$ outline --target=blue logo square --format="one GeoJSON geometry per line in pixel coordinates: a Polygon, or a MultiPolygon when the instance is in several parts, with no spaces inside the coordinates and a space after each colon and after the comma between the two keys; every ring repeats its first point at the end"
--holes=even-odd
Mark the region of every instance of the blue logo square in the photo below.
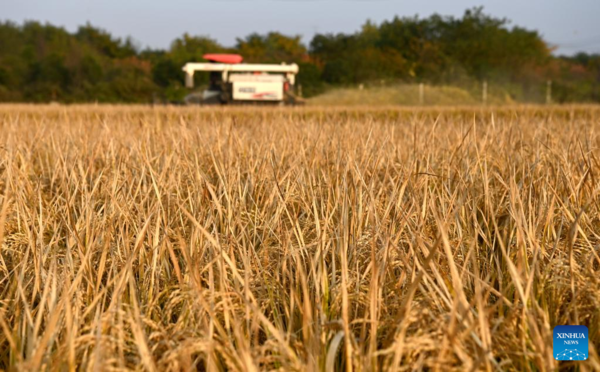
{"type": "Polygon", "coordinates": [[[576,325],[561,325],[555,327],[553,331],[553,354],[555,359],[561,361],[576,361],[587,360],[588,356],[589,344],[588,329],[586,326],[576,325]]]}

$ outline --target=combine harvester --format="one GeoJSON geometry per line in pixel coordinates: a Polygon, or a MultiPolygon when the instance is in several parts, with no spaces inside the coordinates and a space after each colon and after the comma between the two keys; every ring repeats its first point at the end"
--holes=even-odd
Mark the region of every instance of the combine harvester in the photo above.
{"type": "Polygon", "coordinates": [[[194,74],[197,70],[210,72],[209,86],[206,90],[188,95],[185,99],[186,104],[209,104],[252,103],[291,104],[291,105],[303,103],[294,93],[295,85],[295,76],[299,70],[297,64],[243,64],[243,56],[232,54],[207,54],[202,57],[210,62],[204,63],[186,63],[182,69],[185,73],[186,88],[194,88],[194,74]]]}

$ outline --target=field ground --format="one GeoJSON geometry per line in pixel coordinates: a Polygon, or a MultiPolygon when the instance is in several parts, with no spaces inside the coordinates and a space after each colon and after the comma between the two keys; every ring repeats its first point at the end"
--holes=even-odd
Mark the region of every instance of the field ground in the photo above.
{"type": "Polygon", "coordinates": [[[3,105],[0,114],[0,370],[248,370],[489,370],[544,371],[579,366],[582,371],[600,370],[600,167],[600,110],[599,106],[407,108],[164,108],[113,106],[47,106],[3,105]],[[555,362],[552,353],[552,328],[564,324],[588,325],[591,352],[587,362],[555,362]]]}

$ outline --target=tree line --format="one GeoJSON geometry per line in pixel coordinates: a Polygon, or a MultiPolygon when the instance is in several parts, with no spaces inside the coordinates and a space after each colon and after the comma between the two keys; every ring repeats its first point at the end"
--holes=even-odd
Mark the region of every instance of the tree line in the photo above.
{"type": "MultiPolygon", "coordinates": [[[[263,35],[254,33],[239,39],[233,47],[225,47],[210,37],[185,34],[173,41],[168,50],[140,49],[131,38],[122,39],[89,24],[80,27],[73,33],[63,28],[31,21],[19,25],[9,21],[0,23],[0,102],[147,102],[154,101],[179,102],[187,93],[181,68],[186,62],[201,61],[204,53],[237,53],[243,55],[246,62],[275,63],[297,63],[300,67],[298,78],[304,96],[313,96],[333,87],[375,83],[419,83],[473,86],[485,81],[498,87],[515,101],[542,102],[546,81],[553,81],[553,100],[561,102],[600,102],[600,56],[581,53],[571,57],[553,56],[552,49],[536,31],[510,25],[510,21],[485,14],[481,8],[468,9],[461,17],[433,15],[427,18],[399,17],[377,24],[367,21],[356,33],[316,34],[306,46],[300,36],[288,36],[274,31],[263,35]]],[[[207,74],[196,74],[197,87],[206,83],[207,74]]]]}

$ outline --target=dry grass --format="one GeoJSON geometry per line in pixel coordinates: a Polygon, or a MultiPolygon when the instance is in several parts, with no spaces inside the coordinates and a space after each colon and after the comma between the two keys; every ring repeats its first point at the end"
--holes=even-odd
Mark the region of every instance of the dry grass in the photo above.
{"type": "Polygon", "coordinates": [[[0,106],[0,370],[268,370],[495,370],[550,371],[559,366],[552,356],[552,327],[562,324],[586,324],[590,332],[590,359],[578,364],[582,370],[599,370],[600,316],[600,174],[599,169],[600,109],[596,107],[554,107],[387,109],[221,109],[84,106],[14,106],[0,106]]]}

